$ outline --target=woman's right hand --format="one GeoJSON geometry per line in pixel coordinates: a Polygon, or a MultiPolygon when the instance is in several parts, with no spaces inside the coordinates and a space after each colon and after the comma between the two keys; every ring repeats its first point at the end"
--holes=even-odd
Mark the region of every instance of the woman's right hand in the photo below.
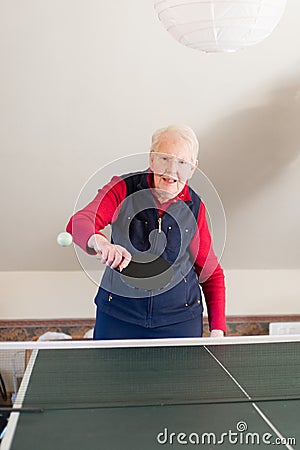
{"type": "Polygon", "coordinates": [[[97,254],[100,261],[104,264],[109,265],[112,269],[119,268],[120,272],[128,265],[132,257],[130,253],[122,246],[110,243],[103,235],[97,234],[93,234],[90,238],[87,243],[88,247],[94,250],[97,254]]]}

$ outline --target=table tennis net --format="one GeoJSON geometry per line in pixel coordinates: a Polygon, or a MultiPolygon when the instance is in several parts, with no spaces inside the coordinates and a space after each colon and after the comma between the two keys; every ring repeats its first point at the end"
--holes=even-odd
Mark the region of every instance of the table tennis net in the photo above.
{"type": "Polygon", "coordinates": [[[40,410],[54,409],[99,408],[130,406],[225,403],[300,399],[300,341],[266,343],[223,345],[195,345],[104,348],[94,346],[82,348],[74,346],[70,342],[68,348],[61,348],[58,343],[57,348],[38,348],[7,350],[0,349],[1,372],[6,382],[7,392],[13,391],[12,402],[14,408],[40,410]],[[16,354],[19,362],[18,374],[16,368],[16,354]]]}

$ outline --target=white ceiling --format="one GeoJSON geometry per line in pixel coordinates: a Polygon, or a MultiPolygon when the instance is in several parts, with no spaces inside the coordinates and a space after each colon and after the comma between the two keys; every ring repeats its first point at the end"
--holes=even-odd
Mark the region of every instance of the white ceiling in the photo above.
{"type": "MultiPolygon", "coordinates": [[[[155,14],[152,1],[56,0],[49,2],[38,0],[3,0],[0,4],[0,111],[1,255],[0,270],[76,270],[80,267],[73,250],[57,247],[56,236],[64,227],[73,211],[80,191],[92,174],[99,169],[104,182],[109,180],[110,171],[102,167],[111,161],[148,151],[151,134],[155,129],[173,123],[186,123],[194,128],[200,141],[199,164],[218,191],[225,209],[228,231],[226,246],[222,261],[225,268],[282,269],[299,268],[300,228],[299,176],[300,170],[299,144],[300,140],[300,4],[298,0],[289,0],[284,17],[272,35],[261,44],[233,54],[206,54],[181,46],[165,31],[155,14]]],[[[88,199],[96,194],[96,190],[85,191],[88,199]]],[[[123,172],[122,165],[116,164],[109,167],[123,172]]],[[[124,174],[128,164],[124,163],[124,174]]]]}

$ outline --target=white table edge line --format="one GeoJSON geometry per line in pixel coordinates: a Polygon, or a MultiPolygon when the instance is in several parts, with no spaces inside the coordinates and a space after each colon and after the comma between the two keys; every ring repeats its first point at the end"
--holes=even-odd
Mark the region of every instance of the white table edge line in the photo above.
{"type": "MultiPolygon", "coordinates": [[[[16,399],[13,405],[13,409],[16,408],[22,408],[23,403],[31,375],[35,362],[39,350],[34,350],[32,353],[27,366],[21,383],[18,391],[16,399]]],[[[9,450],[11,447],[17,426],[20,415],[20,411],[15,413],[12,411],[10,415],[8,423],[0,448],[2,450],[9,450]]]]}

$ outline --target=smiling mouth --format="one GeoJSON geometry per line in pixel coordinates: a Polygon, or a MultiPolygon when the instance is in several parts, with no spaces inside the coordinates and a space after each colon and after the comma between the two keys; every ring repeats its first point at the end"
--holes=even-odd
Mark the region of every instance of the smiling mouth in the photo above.
{"type": "Polygon", "coordinates": [[[163,181],[164,181],[169,184],[172,184],[177,182],[177,180],[173,178],[162,176],[163,181]]]}

